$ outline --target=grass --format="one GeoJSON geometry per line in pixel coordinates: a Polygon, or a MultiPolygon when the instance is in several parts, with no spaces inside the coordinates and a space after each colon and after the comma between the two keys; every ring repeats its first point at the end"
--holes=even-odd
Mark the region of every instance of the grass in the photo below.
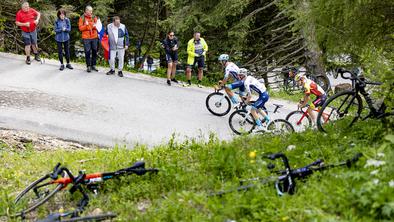
{"type": "MultiPolygon", "coordinates": [[[[343,130],[339,124],[328,134],[322,134],[313,130],[287,136],[272,136],[266,135],[243,137],[237,137],[231,142],[220,141],[212,134],[209,141],[189,140],[183,143],[178,143],[173,139],[166,144],[149,149],[142,145],[129,149],[125,147],[115,147],[109,150],[105,149],[69,151],[60,149],[42,152],[32,151],[12,151],[4,145],[0,145],[0,215],[14,211],[12,201],[16,194],[31,182],[50,170],[58,162],[65,164],[75,173],[82,169],[89,173],[100,171],[111,171],[129,166],[137,160],[144,159],[148,167],[160,168],[158,175],[130,176],[104,183],[97,196],[91,195],[92,199],[86,212],[92,212],[95,208],[118,213],[117,221],[300,221],[390,221],[394,216],[394,183],[393,175],[394,171],[394,137],[392,127],[377,121],[359,122],[350,130],[343,130]],[[262,158],[265,153],[284,152],[288,156],[293,167],[300,167],[321,158],[330,163],[339,162],[361,151],[365,156],[352,168],[338,168],[314,174],[305,182],[297,181],[298,190],[295,195],[278,197],[272,185],[259,187],[247,192],[230,193],[222,197],[206,197],[211,192],[238,186],[240,178],[247,178],[259,176],[264,177],[271,175],[265,167],[269,161],[262,158]],[[385,161],[384,165],[377,167],[365,167],[367,160],[385,161]],[[257,151],[257,158],[252,160],[249,156],[250,151],[257,151]],[[289,145],[295,145],[295,149],[288,150],[289,145]]],[[[59,196],[64,197],[67,203],[65,207],[76,206],[78,195],[62,192],[59,196]]],[[[48,213],[48,209],[57,210],[58,205],[53,203],[42,206],[36,215],[41,218],[48,213]]],[[[282,163],[276,162],[277,169],[282,168],[282,163]]]]}

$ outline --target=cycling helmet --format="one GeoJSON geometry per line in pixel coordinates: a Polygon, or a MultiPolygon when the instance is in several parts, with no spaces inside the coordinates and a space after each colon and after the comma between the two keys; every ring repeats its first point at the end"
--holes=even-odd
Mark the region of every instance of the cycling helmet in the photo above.
{"type": "Polygon", "coordinates": [[[229,55],[227,54],[221,54],[218,59],[220,61],[228,61],[229,59],[229,55]]]}
{"type": "Polygon", "coordinates": [[[248,73],[248,70],[245,68],[240,68],[239,71],[238,75],[245,76],[246,77],[248,73]]]}

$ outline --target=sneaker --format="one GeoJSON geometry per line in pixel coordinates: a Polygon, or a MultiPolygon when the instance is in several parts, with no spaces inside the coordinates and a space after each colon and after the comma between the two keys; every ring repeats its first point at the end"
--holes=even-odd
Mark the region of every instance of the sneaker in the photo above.
{"type": "Polygon", "coordinates": [[[171,81],[167,79],[167,85],[171,86],[171,81]]]}
{"type": "Polygon", "coordinates": [[[59,69],[61,71],[63,71],[65,67],[62,63],[59,69]]]}
{"type": "Polygon", "coordinates": [[[198,84],[196,85],[200,88],[202,88],[204,87],[200,84],[198,84]]]}
{"type": "Polygon", "coordinates": [[[118,71],[118,75],[119,77],[123,77],[123,72],[122,71],[118,71]]]}
{"type": "Polygon", "coordinates": [[[190,87],[191,85],[191,83],[183,83],[183,87],[190,87]]]}
{"type": "Polygon", "coordinates": [[[92,70],[96,71],[96,72],[100,71],[95,67],[97,66],[92,66],[92,70]]]}
{"type": "Polygon", "coordinates": [[[256,128],[252,130],[252,133],[259,133],[267,131],[266,130],[266,128],[262,126],[256,126],[256,128]]]}
{"type": "Polygon", "coordinates": [[[106,75],[111,75],[115,74],[115,71],[113,70],[111,70],[107,72],[106,75]]]}
{"type": "Polygon", "coordinates": [[[179,83],[174,77],[173,79],[171,79],[172,82],[179,83]]]}
{"type": "Polygon", "coordinates": [[[39,56],[39,54],[35,54],[35,58],[34,59],[39,62],[41,62],[41,60],[39,56]]]}
{"type": "Polygon", "coordinates": [[[90,73],[91,71],[91,67],[89,65],[87,68],[87,72],[90,73]]]}
{"type": "Polygon", "coordinates": [[[26,59],[26,64],[29,65],[31,64],[31,61],[29,55],[26,59]]]}
{"type": "Polygon", "coordinates": [[[68,63],[66,66],[66,68],[71,69],[72,71],[73,67],[71,66],[72,65],[68,63]]]}

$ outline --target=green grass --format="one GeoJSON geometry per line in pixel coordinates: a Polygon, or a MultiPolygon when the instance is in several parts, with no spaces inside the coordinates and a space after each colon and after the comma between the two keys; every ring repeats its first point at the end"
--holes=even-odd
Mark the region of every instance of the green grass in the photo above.
{"type": "MultiPolygon", "coordinates": [[[[40,176],[50,171],[56,163],[60,162],[67,166],[75,173],[82,169],[89,173],[115,170],[129,166],[137,160],[144,159],[148,167],[160,168],[158,175],[130,176],[104,183],[100,192],[96,197],[91,194],[92,200],[86,212],[92,212],[95,208],[118,213],[118,221],[224,221],[228,220],[247,221],[388,221],[394,217],[394,187],[389,186],[390,181],[394,182],[394,136],[391,128],[377,121],[359,122],[350,130],[341,130],[340,125],[331,129],[331,134],[322,134],[312,130],[288,136],[274,136],[265,135],[250,137],[237,137],[231,142],[219,141],[213,134],[207,142],[194,140],[178,143],[172,139],[166,144],[149,149],[141,145],[130,149],[123,147],[116,147],[110,150],[103,149],[74,151],[58,150],[39,152],[30,149],[26,152],[12,150],[3,144],[0,147],[0,215],[14,211],[12,201],[18,192],[40,176]],[[288,156],[293,167],[300,167],[320,158],[331,164],[348,158],[361,151],[365,156],[352,168],[338,168],[314,174],[305,182],[297,181],[298,189],[296,195],[279,197],[272,186],[262,186],[247,192],[231,193],[222,197],[206,197],[210,192],[235,187],[239,184],[239,179],[259,176],[263,177],[271,175],[265,166],[269,161],[261,158],[264,153],[283,152],[288,156]],[[364,167],[368,159],[382,160],[386,163],[379,167],[364,167]],[[250,159],[248,153],[255,150],[258,155],[256,159],[250,159]],[[141,203],[145,203],[146,210],[137,209],[141,203]],[[295,150],[287,150],[288,145],[295,145],[295,150]],[[87,160],[82,164],[79,160],[87,160]]],[[[78,195],[62,192],[59,196],[64,197],[67,203],[66,207],[75,206],[78,195]]],[[[38,212],[39,217],[46,215],[48,209],[56,210],[56,204],[45,204],[38,212]]],[[[279,160],[276,164],[278,170],[283,167],[279,160]]]]}

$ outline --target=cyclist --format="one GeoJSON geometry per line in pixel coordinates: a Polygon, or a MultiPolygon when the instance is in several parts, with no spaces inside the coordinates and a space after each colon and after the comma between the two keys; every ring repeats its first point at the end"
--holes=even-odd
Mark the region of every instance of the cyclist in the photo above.
{"type": "Polygon", "coordinates": [[[307,111],[310,116],[316,125],[316,117],[314,114],[313,110],[317,107],[319,107],[323,105],[327,98],[325,91],[317,84],[313,81],[307,78],[303,75],[299,73],[297,73],[294,78],[297,83],[297,84],[302,86],[304,90],[304,97],[297,106],[300,108],[307,106],[309,106],[308,107],[307,111]],[[311,94],[315,95],[316,99],[311,102],[308,102],[311,100],[310,96],[311,94]]]}
{"type": "Polygon", "coordinates": [[[247,76],[247,69],[241,69],[237,76],[240,80],[231,84],[227,84],[226,87],[231,90],[243,86],[246,92],[246,99],[245,104],[249,104],[252,97],[252,92],[257,93],[259,97],[251,106],[251,113],[255,120],[257,127],[253,131],[254,133],[264,131],[266,131],[266,127],[263,126],[261,121],[257,112],[259,112],[264,118],[266,125],[267,126],[270,119],[266,111],[265,104],[268,101],[269,97],[268,93],[264,84],[252,76],[247,76]]]}
{"type": "Polygon", "coordinates": [[[225,91],[226,93],[229,97],[232,103],[236,106],[239,102],[237,98],[234,94],[230,89],[226,87],[226,83],[228,83],[229,79],[232,78],[235,85],[235,83],[239,84],[239,86],[233,88],[239,88],[240,92],[240,96],[243,96],[245,93],[245,89],[242,82],[239,81],[241,80],[238,75],[240,73],[240,69],[237,65],[232,62],[229,61],[229,55],[227,54],[221,54],[218,59],[219,61],[225,69],[224,74],[224,78],[218,82],[219,86],[219,87],[224,86],[225,86],[225,91]]]}

